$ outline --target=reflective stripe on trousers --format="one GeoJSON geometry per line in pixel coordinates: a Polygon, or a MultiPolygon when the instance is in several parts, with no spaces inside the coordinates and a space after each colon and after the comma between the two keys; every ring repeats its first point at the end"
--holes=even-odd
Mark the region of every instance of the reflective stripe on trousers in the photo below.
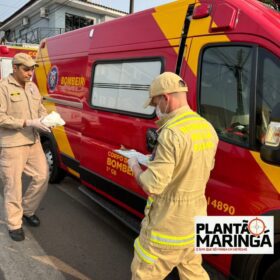
{"type": "Polygon", "coordinates": [[[177,246],[182,246],[192,244],[194,243],[194,234],[192,234],[184,236],[173,236],[165,235],[155,231],[152,231],[150,241],[154,243],[166,245],[177,246]]]}
{"type": "Polygon", "coordinates": [[[152,197],[148,197],[146,205],[147,210],[149,208],[150,208],[154,200],[152,197]]]}
{"type": "Polygon", "coordinates": [[[158,258],[158,257],[151,254],[143,248],[141,244],[140,245],[139,237],[135,240],[134,244],[134,248],[140,258],[145,262],[149,264],[153,264],[158,258]]]}

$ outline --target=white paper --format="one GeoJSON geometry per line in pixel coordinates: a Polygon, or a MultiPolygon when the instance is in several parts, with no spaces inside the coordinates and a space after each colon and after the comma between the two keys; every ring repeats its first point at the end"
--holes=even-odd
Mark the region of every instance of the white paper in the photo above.
{"type": "Polygon", "coordinates": [[[280,123],[276,122],[271,122],[269,125],[265,138],[265,144],[269,146],[273,146],[275,147],[279,146],[280,142],[280,123]]]}
{"type": "Polygon", "coordinates": [[[150,160],[150,155],[146,155],[136,151],[137,150],[132,149],[128,150],[118,149],[113,151],[121,155],[122,155],[127,158],[136,157],[139,163],[143,165],[147,166],[150,160]]]}
{"type": "Polygon", "coordinates": [[[61,126],[62,126],[66,123],[65,122],[61,117],[59,113],[52,111],[52,112],[43,118],[41,122],[48,127],[61,126]]]}

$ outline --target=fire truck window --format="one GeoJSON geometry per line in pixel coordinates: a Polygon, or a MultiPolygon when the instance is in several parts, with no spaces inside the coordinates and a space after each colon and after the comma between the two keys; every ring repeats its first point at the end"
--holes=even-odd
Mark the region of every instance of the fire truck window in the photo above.
{"type": "Polygon", "coordinates": [[[266,50],[260,47],[259,52],[258,67],[259,73],[258,71],[257,98],[257,140],[261,145],[264,141],[264,137],[270,120],[270,116],[273,106],[277,105],[280,101],[280,62],[279,58],[274,55],[266,50]]]}
{"type": "Polygon", "coordinates": [[[240,145],[248,146],[249,142],[249,109],[252,60],[252,48],[243,46],[213,46],[205,49],[202,59],[201,72],[200,97],[200,110],[202,115],[212,123],[221,139],[239,144],[240,145]]]}
{"type": "Polygon", "coordinates": [[[137,114],[152,115],[154,111],[154,108],[150,106],[144,110],[143,106],[148,96],[148,92],[149,86],[155,77],[160,74],[161,68],[161,61],[152,61],[136,62],[130,61],[132,62],[107,63],[101,64],[97,64],[94,71],[92,94],[91,102],[93,106],[117,111],[121,113],[129,112],[137,114]]]}
{"type": "Polygon", "coordinates": [[[6,58],[2,58],[1,60],[0,58],[1,72],[1,78],[5,78],[6,77],[11,73],[13,72],[12,67],[12,59],[6,58]]]}

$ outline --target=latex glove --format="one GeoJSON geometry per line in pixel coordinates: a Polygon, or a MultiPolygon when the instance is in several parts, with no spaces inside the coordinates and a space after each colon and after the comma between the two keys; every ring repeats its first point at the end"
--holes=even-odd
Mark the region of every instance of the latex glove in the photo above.
{"type": "Polygon", "coordinates": [[[26,122],[25,122],[27,127],[33,127],[33,128],[41,130],[47,132],[51,132],[49,128],[40,121],[44,118],[39,118],[37,119],[26,120],[26,122]]]}
{"type": "Polygon", "coordinates": [[[137,157],[131,157],[128,161],[128,166],[129,166],[132,171],[133,169],[133,167],[136,166],[140,166],[138,161],[137,157]]]}

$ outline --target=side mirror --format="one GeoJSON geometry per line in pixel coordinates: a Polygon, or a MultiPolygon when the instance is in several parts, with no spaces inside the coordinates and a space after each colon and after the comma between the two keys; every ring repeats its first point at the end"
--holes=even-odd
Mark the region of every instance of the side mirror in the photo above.
{"type": "Polygon", "coordinates": [[[280,103],[278,103],[273,109],[270,117],[271,121],[268,127],[265,138],[265,142],[264,145],[262,145],[260,153],[261,157],[262,160],[268,163],[274,164],[276,165],[280,165],[280,103]]]}
{"type": "Polygon", "coordinates": [[[158,134],[156,129],[154,128],[149,128],[148,130],[147,128],[146,137],[146,142],[147,150],[150,152],[152,152],[154,149],[157,143],[158,134]]]}

